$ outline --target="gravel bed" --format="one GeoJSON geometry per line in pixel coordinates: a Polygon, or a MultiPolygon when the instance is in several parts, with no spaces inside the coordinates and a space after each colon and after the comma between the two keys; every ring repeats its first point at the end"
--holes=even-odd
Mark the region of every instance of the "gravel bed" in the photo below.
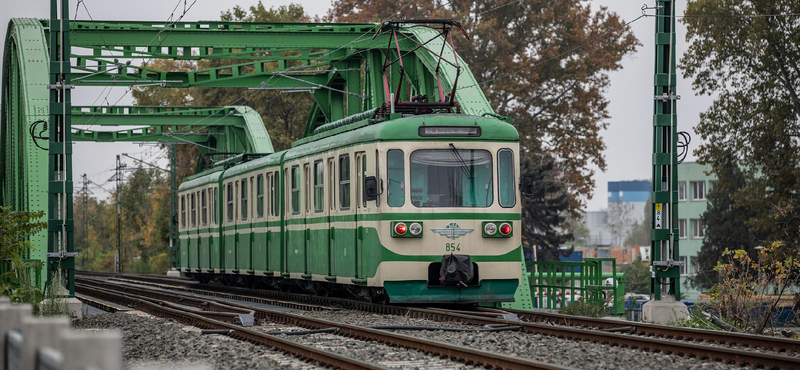
{"type": "MultiPolygon", "coordinates": [[[[278,335],[279,337],[315,347],[319,349],[357,359],[389,368],[426,370],[431,369],[477,369],[473,366],[468,366],[462,363],[436,356],[428,355],[418,351],[350,338],[330,333],[319,333],[317,334],[295,335],[278,335]]],[[[303,328],[271,323],[266,323],[261,326],[252,328],[264,332],[288,332],[309,330],[303,328]]]]}
{"type": "Polygon", "coordinates": [[[714,362],[704,362],[700,360],[623,348],[588,342],[581,342],[522,332],[483,332],[479,333],[467,332],[424,331],[402,331],[403,334],[487,351],[496,352],[579,369],[635,369],[657,364],[657,369],[741,369],[741,367],[714,362]]]}
{"type": "Polygon", "coordinates": [[[182,368],[195,370],[202,369],[236,370],[253,369],[286,369],[311,370],[322,369],[317,366],[305,363],[295,358],[262,346],[258,346],[219,335],[200,335],[200,329],[183,325],[170,319],[157,318],[139,311],[133,311],[126,313],[106,314],[86,316],[73,324],[77,330],[116,329],[121,330],[123,337],[122,357],[124,369],[182,368]]]}
{"type": "Polygon", "coordinates": [[[483,326],[457,322],[445,322],[413,317],[392,315],[384,315],[352,310],[342,310],[340,311],[309,311],[293,312],[300,315],[331,321],[354,325],[365,326],[383,326],[387,325],[402,326],[421,326],[445,328],[454,328],[479,329],[483,326]]]}

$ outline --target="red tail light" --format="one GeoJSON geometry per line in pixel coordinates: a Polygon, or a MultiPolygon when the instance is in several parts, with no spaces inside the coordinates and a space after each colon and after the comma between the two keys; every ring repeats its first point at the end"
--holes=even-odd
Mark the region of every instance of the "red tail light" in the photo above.
{"type": "Polygon", "coordinates": [[[511,233],[512,229],[512,228],[508,223],[504,223],[500,226],[499,230],[502,235],[508,235],[511,233]]]}
{"type": "Polygon", "coordinates": [[[397,223],[395,226],[395,230],[396,234],[400,235],[404,235],[407,231],[407,227],[405,223],[397,223]]]}

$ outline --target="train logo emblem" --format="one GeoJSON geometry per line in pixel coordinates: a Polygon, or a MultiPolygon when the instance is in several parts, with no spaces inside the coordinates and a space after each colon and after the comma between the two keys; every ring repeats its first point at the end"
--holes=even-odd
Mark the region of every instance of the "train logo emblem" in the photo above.
{"type": "Polygon", "coordinates": [[[431,228],[430,230],[433,232],[454,240],[461,236],[465,235],[474,231],[474,229],[470,228],[462,228],[455,222],[451,222],[444,228],[431,228]]]}

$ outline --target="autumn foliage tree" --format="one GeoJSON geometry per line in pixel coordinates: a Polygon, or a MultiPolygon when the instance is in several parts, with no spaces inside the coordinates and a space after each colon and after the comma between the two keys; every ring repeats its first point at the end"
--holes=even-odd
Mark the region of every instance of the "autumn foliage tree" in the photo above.
{"type": "Polygon", "coordinates": [[[743,167],[745,180],[740,187],[732,189],[731,198],[736,208],[749,210],[756,214],[745,222],[750,233],[767,230],[766,242],[780,241],[783,246],[796,250],[800,242],[800,218],[796,216],[800,210],[800,197],[796,194],[800,183],[800,75],[800,23],[797,15],[800,11],[800,2],[793,0],[695,0],[688,3],[683,23],[687,26],[688,51],[681,60],[681,67],[692,80],[696,92],[717,96],[708,111],[701,114],[696,130],[705,141],[696,152],[700,161],[711,164],[720,181],[736,174],[724,169],[727,155],[743,167]]]}

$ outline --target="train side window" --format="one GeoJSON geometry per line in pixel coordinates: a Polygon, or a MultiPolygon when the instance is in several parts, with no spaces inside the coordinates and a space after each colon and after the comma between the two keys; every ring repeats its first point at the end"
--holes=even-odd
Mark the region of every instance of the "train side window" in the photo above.
{"type": "Polygon", "coordinates": [[[382,187],[380,182],[381,177],[380,172],[380,157],[379,152],[376,148],[375,153],[375,161],[376,169],[375,176],[378,182],[378,186],[377,193],[375,201],[376,201],[376,207],[380,207],[380,196],[382,192],[382,187]]]}
{"type": "Polygon", "coordinates": [[[405,199],[404,154],[402,150],[392,149],[387,152],[387,189],[388,193],[387,198],[387,204],[391,207],[400,207],[404,205],[405,199]]]}
{"type": "Polygon", "coordinates": [[[186,196],[182,194],[181,199],[181,207],[180,205],[181,211],[181,228],[184,229],[186,228],[186,196]]]}
{"type": "Polygon", "coordinates": [[[300,210],[300,189],[299,166],[296,165],[291,168],[291,202],[292,214],[299,214],[300,210]]]}
{"type": "Polygon", "coordinates": [[[350,199],[351,195],[350,188],[350,167],[349,154],[339,156],[339,194],[340,210],[348,210],[350,207],[350,199]]]}
{"type": "Polygon", "coordinates": [[[359,204],[365,208],[367,207],[367,203],[365,194],[366,168],[367,162],[365,153],[361,153],[360,155],[356,155],[362,160],[358,161],[357,159],[358,166],[357,173],[358,180],[357,185],[358,187],[357,192],[360,202],[359,204]]]}
{"type": "Polygon", "coordinates": [[[322,160],[318,160],[314,162],[314,212],[322,212],[324,209],[324,166],[322,160]]]}
{"type": "Polygon", "coordinates": [[[264,180],[261,174],[257,176],[256,184],[257,200],[257,207],[256,212],[258,218],[263,218],[264,214],[264,180]]]}
{"type": "Polygon", "coordinates": [[[335,210],[335,206],[336,202],[335,197],[336,196],[335,189],[335,160],[332,158],[328,158],[328,170],[329,178],[328,182],[329,184],[328,191],[329,189],[328,196],[329,208],[331,211],[335,210]]]}
{"type": "Polygon", "coordinates": [[[498,152],[498,180],[499,202],[502,207],[513,207],[515,204],[515,197],[516,189],[514,185],[515,181],[514,163],[513,152],[509,149],[500,149],[498,152]]]}
{"type": "Polygon", "coordinates": [[[201,224],[204,226],[208,224],[207,219],[208,221],[207,215],[208,209],[207,204],[206,189],[203,189],[201,193],[201,198],[200,202],[201,210],[201,224]]]}
{"type": "Polygon", "coordinates": [[[280,188],[279,178],[280,179],[279,173],[280,172],[276,171],[273,173],[272,186],[273,184],[272,200],[273,212],[275,216],[279,216],[280,208],[280,201],[278,196],[278,192],[280,188]]]}
{"type": "Polygon", "coordinates": [[[190,200],[190,215],[191,227],[195,227],[196,225],[196,200],[195,193],[191,193],[190,200]]]}
{"type": "Polygon", "coordinates": [[[212,210],[212,223],[217,226],[218,220],[217,211],[218,205],[218,188],[214,186],[213,191],[213,195],[211,208],[212,210]]]}
{"type": "Polygon", "coordinates": [[[241,220],[247,220],[248,208],[247,209],[248,203],[247,179],[246,178],[241,181],[241,203],[240,201],[241,220]]]}
{"type": "Polygon", "coordinates": [[[310,192],[311,194],[310,187],[311,187],[310,180],[310,165],[306,163],[304,166],[303,176],[304,209],[306,213],[310,212],[311,197],[310,192]]]}
{"type": "Polygon", "coordinates": [[[232,222],[233,220],[234,208],[234,202],[233,185],[232,181],[227,184],[226,194],[227,202],[227,222],[232,222]]]}

